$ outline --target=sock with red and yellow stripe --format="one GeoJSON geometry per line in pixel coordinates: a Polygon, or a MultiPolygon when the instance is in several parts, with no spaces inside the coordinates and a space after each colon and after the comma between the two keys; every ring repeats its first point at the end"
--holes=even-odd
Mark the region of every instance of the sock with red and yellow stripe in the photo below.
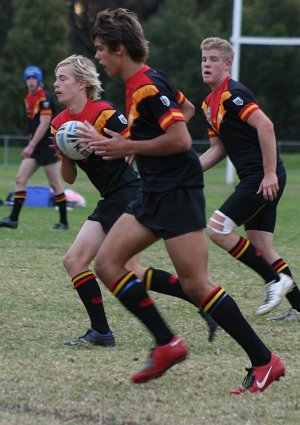
{"type": "Polygon", "coordinates": [[[62,194],[55,195],[55,202],[59,209],[60,223],[62,223],[66,225],[68,225],[67,216],[67,203],[66,196],[64,192],[60,193],[62,194]]]}
{"type": "Polygon", "coordinates": [[[169,273],[160,269],[148,268],[145,273],[143,281],[147,291],[152,290],[152,291],[176,297],[194,304],[192,300],[188,297],[182,289],[180,282],[177,276],[169,273]]]}
{"type": "MultiPolygon", "coordinates": [[[[294,280],[294,285],[292,290],[288,293],[286,295],[287,300],[288,300],[292,307],[294,309],[300,312],[300,291],[295,281],[294,280]]],[[[278,273],[283,273],[289,276],[293,279],[292,273],[287,263],[281,258],[273,262],[272,266],[276,271],[278,273]]]]}
{"type": "Polygon", "coordinates": [[[279,280],[279,276],[275,269],[267,262],[261,254],[250,242],[250,241],[242,237],[241,236],[238,242],[229,252],[230,255],[236,259],[249,267],[256,272],[268,283],[274,280],[277,281],[279,280]]]}
{"type": "Polygon", "coordinates": [[[170,342],[174,335],[169,328],[156,308],[153,301],[149,296],[143,284],[142,283],[133,272],[128,272],[113,284],[110,289],[112,293],[123,305],[123,306],[141,321],[145,325],[155,338],[157,345],[164,345],[170,342]]]}
{"type": "Polygon", "coordinates": [[[18,221],[19,215],[21,211],[23,205],[26,199],[27,193],[26,191],[16,191],[14,194],[14,202],[12,210],[10,215],[9,218],[14,221],[18,221]]]}
{"type": "Polygon", "coordinates": [[[203,311],[211,316],[231,337],[235,339],[240,346],[245,350],[248,355],[253,366],[259,366],[270,362],[271,354],[269,350],[263,343],[250,325],[242,314],[238,306],[232,297],[220,286],[216,286],[200,303],[200,307],[203,311]]]}
{"type": "Polygon", "coordinates": [[[90,270],[88,270],[79,274],[72,279],[73,286],[76,290],[81,300],[85,307],[90,319],[91,323],[91,328],[97,331],[102,334],[107,334],[110,330],[107,320],[103,304],[103,300],[101,291],[95,276],[90,270]]]}

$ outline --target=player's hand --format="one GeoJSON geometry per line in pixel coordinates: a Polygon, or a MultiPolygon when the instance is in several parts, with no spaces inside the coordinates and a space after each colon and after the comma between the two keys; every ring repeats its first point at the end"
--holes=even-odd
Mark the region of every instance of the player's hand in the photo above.
{"type": "Polygon", "coordinates": [[[49,147],[55,151],[55,154],[59,161],[60,159],[61,161],[63,154],[60,150],[57,144],[56,145],[56,140],[54,136],[53,136],[49,137],[49,138],[51,142],[49,145],[49,147]]]}
{"type": "Polygon", "coordinates": [[[34,150],[34,147],[33,147],[28,144],[23,150],[21,154],[21,155],[24,159],[26,158],[30,158],[34,150]]]}
{"type": "Polygon", "coordinates": [[[268,201],[272,201],[276,199],[279,188],[277,175],[274,173],[269,173],[271,174],[266,174],[260,184],[257,194],[262,194],[265,200],[268,201]]]}
{"type": "Polygon", "coordinates": [[[135,160],[135,155],[127,155],[125,158],[126,163],[129,163],[127,164],[132,165],[135,160]]]}
{"type": "Polygon", "coordinates": [[[108,129],[104,127],[104,132],[110,137],[100,136],[103,138],[96,140],[92,141],[87,144],[87,147],[93,150],[96,155],[100,155],[106,160],[112,160],[126,157],[131,155],[131,152],[129,150],[129,144],[127,139],[118,133],[108,129]]]}
{"type": "Polygon", "coordinates": [[[85,121],[81,127],[76,129],[76,133],[80,138],[80,142],[86,143],[87,144],[92,142],[96,142],[103,139],[106,139],[105,136],[101,135],[92,124],[91,124],[87,121],[85,121]]]}

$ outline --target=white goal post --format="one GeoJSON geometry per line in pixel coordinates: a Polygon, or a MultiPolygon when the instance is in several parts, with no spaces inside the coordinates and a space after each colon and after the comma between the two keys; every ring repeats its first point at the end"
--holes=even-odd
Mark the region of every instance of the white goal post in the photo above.
{"type": "MultiPolygon", "coordinates": [[[[230,40],[233,46],[235,53],[235,57],[232,65],[231,72],[232,79],[239,80],[240,58],[240,48],[241,44],[254,45],[287,46],[300,46],[300,37],[259,37],[243,36],[241,35],[242,21],[242,6],[243,0],[234,0],[233,9],[232,31],[232,35],[230,40]]],[[[234,181],[234,168],[230,160],[227,158],[226,173],[226,184],[232,184],[234,181]]]]}

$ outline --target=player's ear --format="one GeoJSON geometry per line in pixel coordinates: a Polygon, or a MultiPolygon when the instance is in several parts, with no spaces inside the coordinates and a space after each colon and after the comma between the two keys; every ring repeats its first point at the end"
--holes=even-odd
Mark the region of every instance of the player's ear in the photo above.
{"type": "Polygon", "coordinates": [[[79,82],[79,86],[80,90],[86,90],[87,85],[86,82],[79,82]]]}
{"type": "Polygon", "coordinates": [[[226,71],[230,70],[232,64],[232,60],[228,60],[225,62],[226,66],[226,71]]]}
{"type": "Polygon", "coordinates": [[[126,47],[123,43],[119,43],[116,48],[115,51],[116,54],[120,56],[127,52],[127,48],[126,47]]]}

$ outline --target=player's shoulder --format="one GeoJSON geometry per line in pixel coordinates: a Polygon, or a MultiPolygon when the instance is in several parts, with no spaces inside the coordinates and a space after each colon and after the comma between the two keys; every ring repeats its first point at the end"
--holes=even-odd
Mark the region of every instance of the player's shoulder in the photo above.
{"type": "Polygon", "coordinates": [[[102,99],[91,101],[90,108],[100,112],[104,110],[110,109],[116,109],[116,106],[111,102],[107,100],[102,99]]]}
{"type": "Polygon", "coordinates": [[[231,79],[228,82],[228,89],[233,96],[238,94],[243,95],[249,97],[254,97],[254,96],[248,87],[247,87],[242,83],[238,81],[231,79]]]}
{"type": "Polygon", "coordinates": [[[156,85],[158,87],[170,87],[172,86],[168,80],[168,79],[165,73],[159,70],[157,70],[150,68],[147,72],[147,74],[152,83],[156,85]]]}
{"type": "Polygon", "coordinates": [[[66,122],[71,120],[69,113],[67,109],[65,109],[59,113],[52,119],[51,124],[55,129],[57,129],[63,124],[66,122]]]}
{"type": "Polygon", "coordinates": [[[51,92],[47,89],[43,87],[41,87],[38,91],[38,95],[41,100],[49,100],[47,101],[52,102],[53,100],[53,96],[51,92]]]}
{"type": "MultiPolygon", "coordinates": [[[[150,68],[147,72],[148,75],[151,80],[153,87],[155,87],[155,92],[154,94],[158,93],[161,99],[161,96],[166,96],[175,100],[178,101],[178,99],[179,93],[177,89],[169,80],[165,73],[159,70],[157,70],[150,68]]],[[[182,95],[184,99],[184,95],[182,94],[182,95]]]]}

